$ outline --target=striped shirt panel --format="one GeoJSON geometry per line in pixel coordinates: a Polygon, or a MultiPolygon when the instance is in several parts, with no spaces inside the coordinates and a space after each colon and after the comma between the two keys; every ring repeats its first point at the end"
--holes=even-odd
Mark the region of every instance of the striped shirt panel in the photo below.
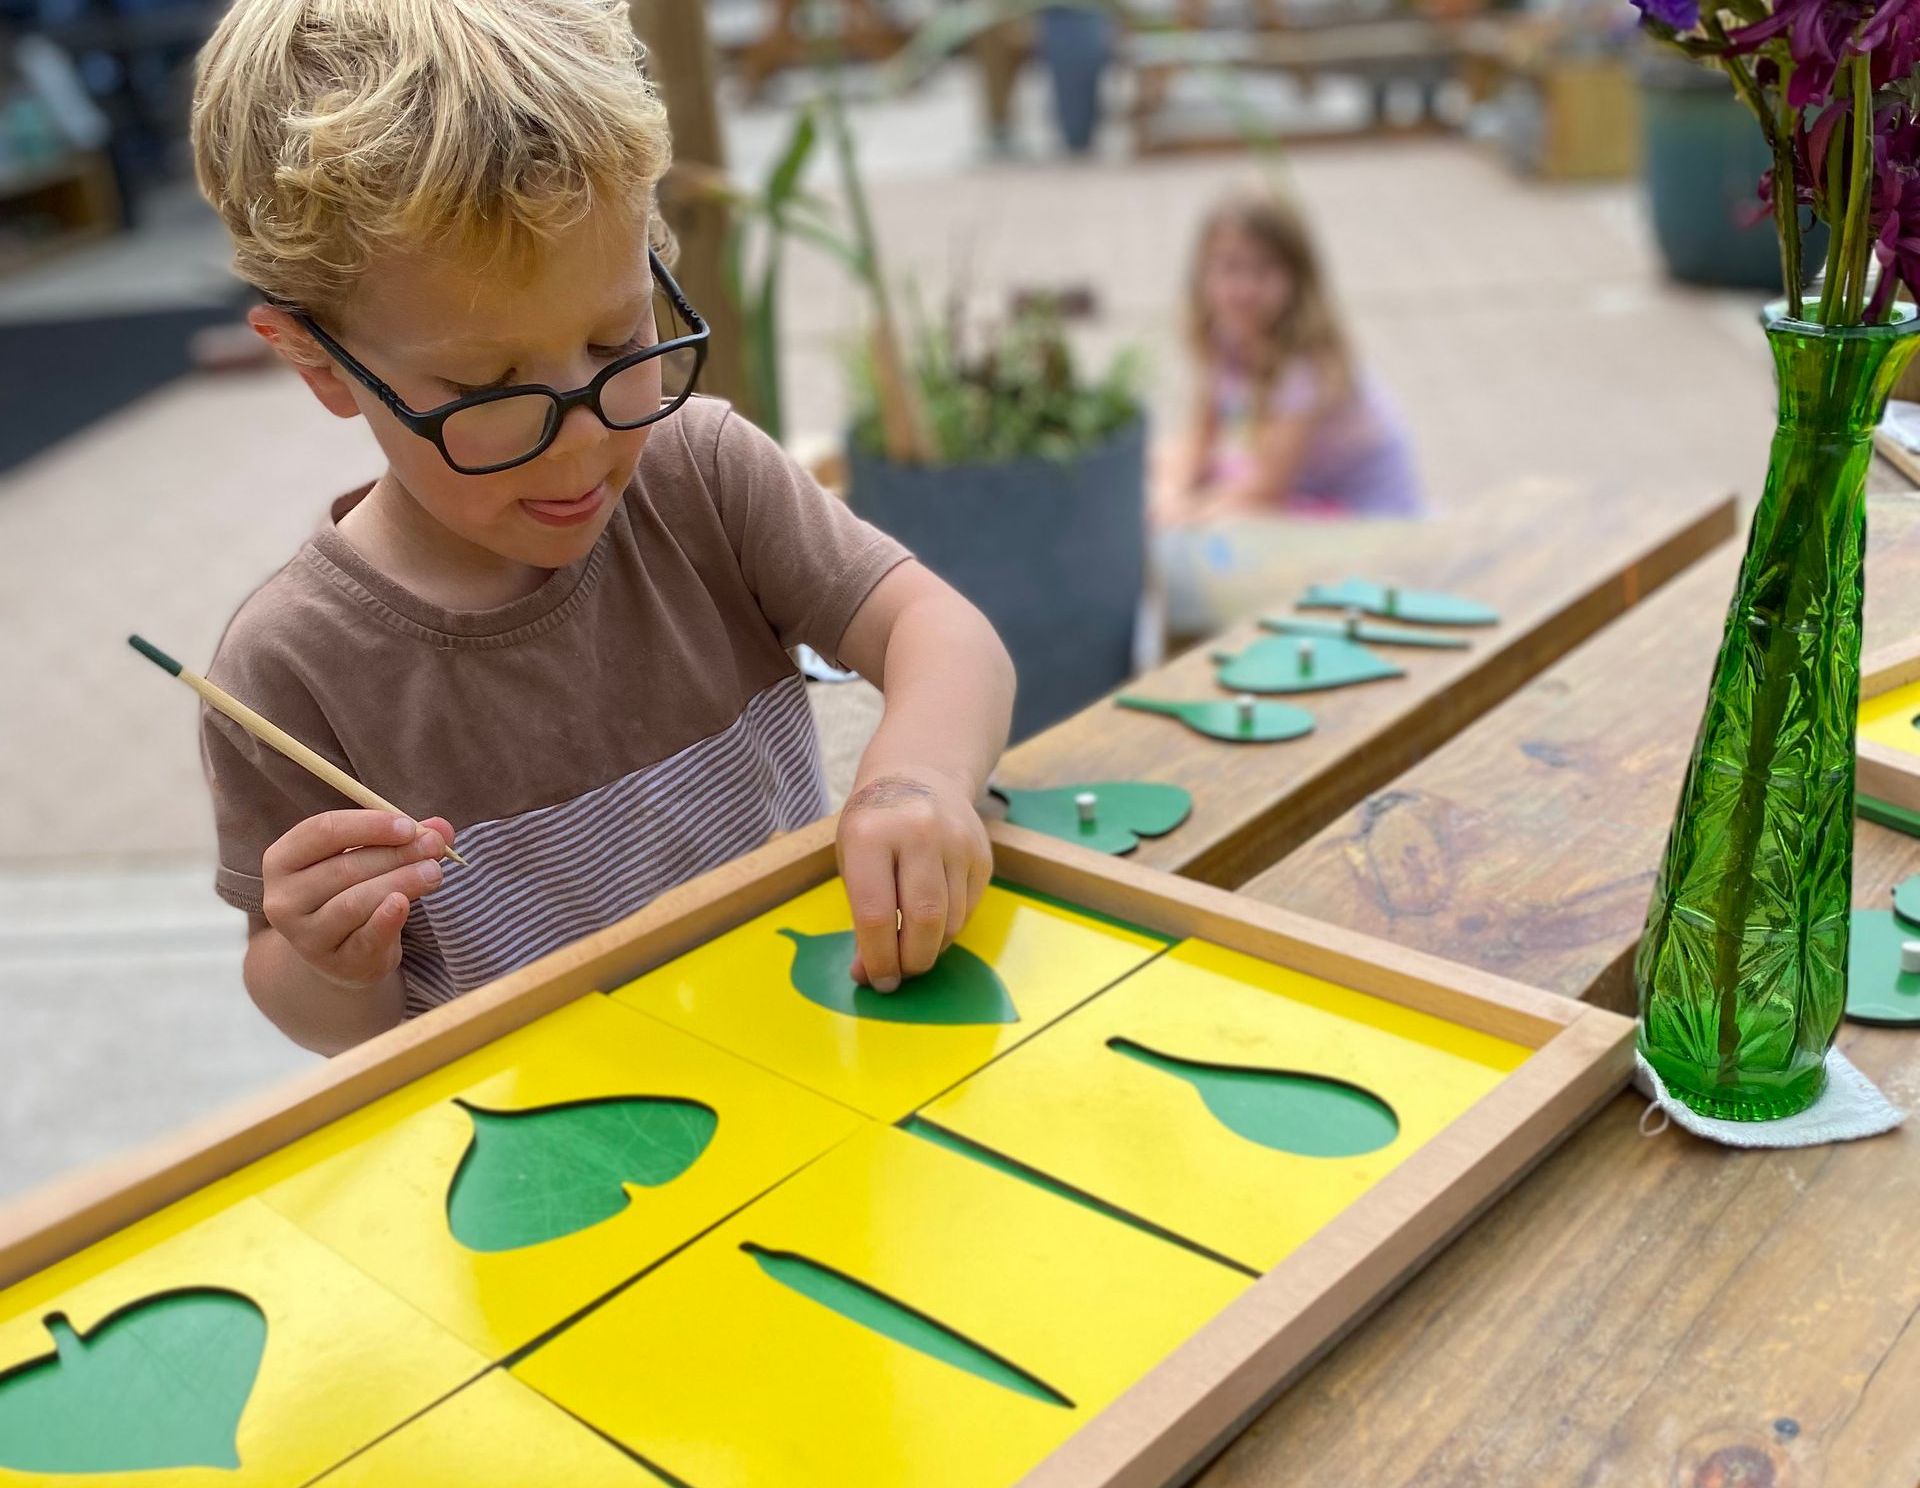
{"type": "Polygon", "coordinates": [[[441,889],[419,901],[403,932],[402,966],[408,1018],[465,993],[637,910],[661,893],[827,813],[828,806],[817,740],[802,678],[791,674],[754,696],[731,726],[665,759],[560,804],[466,827],[458,845],[471,866],[451,868],[441,889]]]}

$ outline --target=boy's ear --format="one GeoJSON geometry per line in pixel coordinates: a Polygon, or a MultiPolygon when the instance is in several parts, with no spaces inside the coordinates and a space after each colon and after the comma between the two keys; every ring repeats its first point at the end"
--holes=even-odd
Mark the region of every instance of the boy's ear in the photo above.
{"type": "Polygon", "coordinates": [[[248,323],[300,376],[323,406],[339,418],[359,417],[360,410],[349,387],[331,358],[306,330],[285,311],[273,306],[262,304],[250,308],[247,317],[248,323]]]}

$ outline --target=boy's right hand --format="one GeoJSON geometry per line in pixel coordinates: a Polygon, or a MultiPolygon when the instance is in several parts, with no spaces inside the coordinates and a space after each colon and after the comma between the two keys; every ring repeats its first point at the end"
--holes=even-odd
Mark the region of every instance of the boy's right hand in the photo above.
{"type": "Polygon", "coordinates": [[[263,854],[263,914],[302,959],[329,980],[346,987],[374,987],[394,972],[401,957],[400,935],[413,901],[437,888],[443,879],[439,860],[454,838],[451,824],[438,817],[420,823],[375,810],[337,810],[300,821],[263,854]]]}

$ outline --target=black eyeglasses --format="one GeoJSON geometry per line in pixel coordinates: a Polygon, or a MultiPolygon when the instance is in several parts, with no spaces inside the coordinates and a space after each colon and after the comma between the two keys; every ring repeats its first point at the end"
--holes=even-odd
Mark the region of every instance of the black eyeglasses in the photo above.
{"type": "Polygon", "coordinates": [[[654,251],[649,249],[650,270],[671,311],[689,328],[687,333],[656,341],[654,345],[612,361],[587,385],[567,393],[542,384],[515,385],[466,395],[426,411],[415,411],[302,310],[281,305],[343,368],[365,386],[410,431],[433,442],[449,466],[460,474],[485,476],[532,461],[552,444],[565,417],[576,407],[586,406],[610,429],[628,431],[656,422],[676,411],[691,397],[707,356],[710,328],[688,301],[654,251]]]}

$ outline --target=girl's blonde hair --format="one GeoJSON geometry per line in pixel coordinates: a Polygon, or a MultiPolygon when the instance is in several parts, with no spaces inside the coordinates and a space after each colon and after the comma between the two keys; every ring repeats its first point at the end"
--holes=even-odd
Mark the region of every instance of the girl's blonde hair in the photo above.
{"type": "Polygon", "coordinates": [[[336,307],[378,254],[412,250],[446,252],[477,266],[525,266],[537,246],[603,208],[646,214],[655,225],[654,192],[672,157],[665,110],[647,80],[625,0],[236,0],[200,56],[191,133],[199,184],[233,237],[236,273],[270,297],[315,310],[336,307]]]}
{"type": "Polygon", "coordinates": [[[1352,358],[1303,215],[1293,203],[1273,191],[1256,189],[1240,192],[1217,203],[1203,221],[1190,269],[1188,331],[1194,354],[1205,365],[1217,352],[1202,293],[1207,253],[1221,231],[1236,230],[1246,234],[1287,271],[1293,286],[1287,305],[1261,349],[1261,362],[1248,370],[1255,384],[1255,408],[1267,407],[1272,390],[1288,365],[1298,357],[1308,360],[1319,374],[1325,396],[1336,401],[1352,392],[1354,377],[1352,358]]]}

